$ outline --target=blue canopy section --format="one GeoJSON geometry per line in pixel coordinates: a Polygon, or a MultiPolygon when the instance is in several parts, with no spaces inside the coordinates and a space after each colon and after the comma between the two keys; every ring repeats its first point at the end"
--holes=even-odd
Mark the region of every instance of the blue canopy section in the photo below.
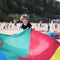
{"type": "Polygon", "coordinates": [[[0,60],[7,60],[5,55],[1,52],[0,53],[0,60]]]}
{"type": "Polygon", "coordinates": [[[47,35],[48,35],[56,39],[60,39],[59,38],[56,33],[48,31],[45,31],[47,35]]]}
{"type": "MultiPolygon", "coordinates": [[[[2,34],[0,34],[0,41],[3,43],[1,47],[0,45],[0,52],[3,53],[2,55],[1,53],[0,55],[1,56],[4,54],[5,56],[6,56],[7,60],[18,60],[18,57],[21,57],[19,56],[24,57],[28,56],[30,45],[30,34],[31,30],[29,29],[27,29],[23,31],[23,32],[12,35],[2,34]]],[[[0,58],[1,60],[1,58],[0,56],[0,58]]],[[[2,59],[2,60],[3,60],[4,59],[2,59]]],[[[3,56],[3,57],[4,57],[4,56],[3,56]]]]}

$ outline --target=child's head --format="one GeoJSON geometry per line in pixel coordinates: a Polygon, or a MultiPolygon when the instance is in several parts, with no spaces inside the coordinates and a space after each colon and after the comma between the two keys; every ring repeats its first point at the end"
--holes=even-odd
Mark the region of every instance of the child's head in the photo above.
{"type": "Polygon", "coordinates": [[[20,18],[20,22],[21,21],[24,23],[28,23],[29,16],[26,14],[22,14],[20,18]]]}

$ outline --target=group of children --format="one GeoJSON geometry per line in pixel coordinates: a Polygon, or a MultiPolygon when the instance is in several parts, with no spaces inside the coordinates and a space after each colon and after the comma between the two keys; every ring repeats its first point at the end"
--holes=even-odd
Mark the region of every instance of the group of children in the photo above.
{"type": "MultiPolygon", "coordinates": [[[[18,28],[25,30],[23,29],[30,28],[33,26],[29,23],[29,16],[26,14],[22,14],[20,18],[20,20],[22,23],[22,25],[18,28]]],[[[4,21],[2,24],[4,30],[5,29],[12,29],[12,24],[16,30],[17,24],[17,20],[15,18],[13,21],[13,25],[11,20],[10,23],[4,21]]]]}
{"type": "MultiPolygon", "coordinates": [[[[27,28],[29,28],[32,29],[30,28],[36,29],[34,28],[33,27],[30,23],[29,20],[29,15],[25,14],[23,14],[20,16],[20,20],[22,23],[23,24],[19,26],[19,29],[23,29],[23,30],[27,28]]],[[[2,27],[3,25],[3,29],[10,28],[11,30],[12,26],[12,21],[9,22],[11,23],[5,22],[3,22],[2,27]]],[[[13,23],[14,29],[16,29],[17,25],[17,20],[15,19],[14,18],[13,23]]],[[[49,23],[47,25],[47,30],[50,31],[51,27],[49,23]]],[[[43,27],[40,21],[40,27],[38,28],[43,27]]],[[[55,24],[55,28],[57,29],[57,24],[55,24]]],[[[39,26],[37,25],[36,25],[37,27],[39,26]]],[[[52,25],[52,24],[51,23],[51,25],[52,25]]]]}
{"type": "MultiPolygon", "coordinates": [[[[9,23],[4,21],[1,26],[2,26],[3,29],[12,29],[12,22],[11,20],[9,23]]],[[[15,21],[14,24],[13,22],[14,26],[17,26],[17,23],[15,21]]]]}

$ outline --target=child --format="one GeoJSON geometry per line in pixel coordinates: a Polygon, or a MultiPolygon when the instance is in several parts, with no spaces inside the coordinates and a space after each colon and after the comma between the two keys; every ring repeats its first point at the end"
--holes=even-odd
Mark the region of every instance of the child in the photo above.
{"type": "Polygon", "coordinates": [[[28,20],[29,18],[30,17],[26,14],[22,14],[20,18],[20,21],[23,23],[21,27],[22,29],[31,28],[32,25],[30,24],[28,20]]]}

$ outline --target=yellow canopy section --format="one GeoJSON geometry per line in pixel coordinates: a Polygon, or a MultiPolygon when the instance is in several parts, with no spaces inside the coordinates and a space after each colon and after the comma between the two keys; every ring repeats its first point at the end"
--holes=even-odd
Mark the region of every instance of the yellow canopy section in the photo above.
{"type": "Polygon", "coordinates": [[[50,60],[60,60],[60,47],[58,47],[56,51],[50,60]]]}

